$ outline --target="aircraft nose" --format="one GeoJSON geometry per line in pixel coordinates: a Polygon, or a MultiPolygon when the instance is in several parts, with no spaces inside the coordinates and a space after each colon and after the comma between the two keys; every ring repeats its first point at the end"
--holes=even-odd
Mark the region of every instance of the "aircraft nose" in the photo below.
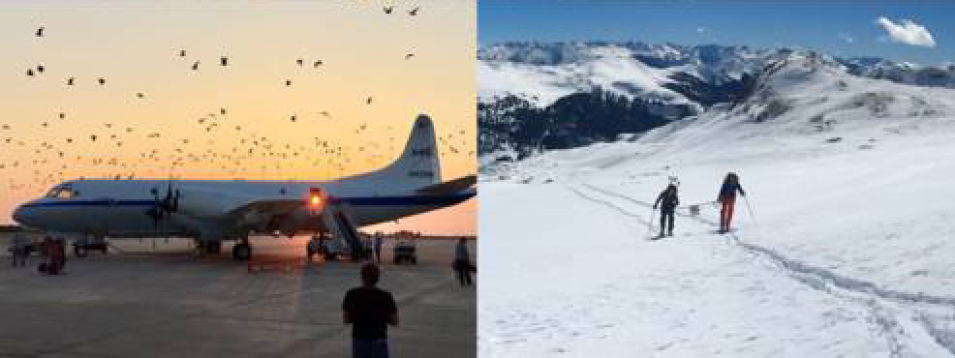
{"type": "Polygon", "coordinates": [[[31,226],[31,223],[33,220],[32,210],[24,205],[19,205],[14,211],[12,215],[14,220],[20,224],[26,226],[31,226]]]}

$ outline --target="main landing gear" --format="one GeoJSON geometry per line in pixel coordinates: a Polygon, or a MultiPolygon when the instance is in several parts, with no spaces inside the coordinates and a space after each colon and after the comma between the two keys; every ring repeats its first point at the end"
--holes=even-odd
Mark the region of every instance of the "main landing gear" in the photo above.
{"type": "MultiPolygon", "coordinates": [[[[232,253],[233,258],[240,261],[247,261],[250,259],[252,251],[251,247],[247,239],[242,239],[233,246],[232,253]]],[[[197,241],[197,248],[203,255],[215,255],[221,253],[222,249],[222,241],[218,240],[213,241],[197,241]]]]}
{"type": "Polygon", "coordinates": [[[108,251],[108,246],[104,237],[99,236],[95,237],[85,237],[79,240],[73,242],[74,255],[79,258],[83,258],[87,256],[89,251],[99,251],[105,255],[108,251]]]}

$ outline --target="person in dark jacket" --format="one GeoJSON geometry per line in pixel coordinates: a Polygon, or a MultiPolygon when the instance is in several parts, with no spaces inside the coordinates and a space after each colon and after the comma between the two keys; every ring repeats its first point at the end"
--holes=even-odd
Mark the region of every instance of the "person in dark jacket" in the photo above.
{"type": "Polygon", "coordinates": [[[746,196],[745,192],[739,183],[739,179],[736,173],[729,172],[726,176],[720,190],[717,200],[721,205],[720,220],[720,233],[723,234],[727,233],[730,229],[732,219],[735,207],[736,194],[737,192],[743,196],[746,196]]]}
{"type": "Polygon", "coordinates": [[[466,240],[467,239],[461,236],[455,248],[455,259],[453,266],[461,286],[464,287],[472,285],[472,280],[471,273],[474,268],[471,261],[466,240]]]}
{"type": "Polygon", "coordinates": [[[398,326],[398,309],[391,293],[376,287],[380,277],[380,269],[373,263],[367,263],[361,267],[361,275],[362,285],[347,292],[342,305],[344,323],[352,325],[352,354],[354,358],[389,358],[387,335],[388,326],[398,326]]]}
{"type": "Polygon", "coordinates": [[[664,191],[660,193],[655,202],[653,208],[656,209],[660,206],[660,232],[659,237],[663,237],[665,233],[669,236],[673,236],[674,224],[674,215],[676,207],[679,205],[679,201],[676,184],[670,183],[664,191]]]}

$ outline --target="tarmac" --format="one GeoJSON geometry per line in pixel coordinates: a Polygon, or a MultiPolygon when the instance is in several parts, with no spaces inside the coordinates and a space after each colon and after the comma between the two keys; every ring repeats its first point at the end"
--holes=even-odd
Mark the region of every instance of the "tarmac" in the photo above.
{"type": "MultiPolygon", "coordinates": [[[[93,251],[84,259],[69,254],[64,276],[43,276],[35,270],[42,258],[32,255],[27,268],[12,269],[4,238],[0,240],[0,357],[264,357],[350,357],[350,327],[342,323],[341,303],[346,291],[359,284],[358,262],[322,262],[286,271],[281,268],[249,274],[246,263],[231,259],[231,244],[224,244],[222,254],[202,257],[190,250],[192,241],[175,239],[166,240],[138,239],[112,240],[114,247],[107,256],[93,251]]],[[[390,239],[384,247],[383,275],[379,287],[393,292],[399,308],[400,325],[389,329],[390,350],[393,357],[472,357],[476,355],[476,287],[462,288],[456,282],[451,268],[454,240],[423,240],[418,243],[418,265],[392,265],[390,239]]],[[[303,262],[305,238],[262,238],[252,240],[254,258],[303,262]]],[[[476,261],[476,242],[469,243],[472,259],[476,261]]]]}

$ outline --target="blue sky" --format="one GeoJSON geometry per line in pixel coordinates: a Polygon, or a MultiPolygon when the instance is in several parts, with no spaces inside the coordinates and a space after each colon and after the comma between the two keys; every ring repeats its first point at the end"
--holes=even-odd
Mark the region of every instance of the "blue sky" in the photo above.
{"type": "Polygon", "coordinates": [[[795,46],[813,49],[840,56],[875,56],[924,64],[955,62],[955,1],[900,0],[865,1],[859,0],[791,2],[785,1],[729,1],[707,0],[700,1],[538,0],[480,0],[478,16],[479,42],[483,45],[506,41],[580,41],[593,40],[616,41],[637,40],[651,43],[706,44],[710,43],[747,45],[757,47],[795,46]],[[928,30],[935,46],[919,46],[893,41],[886,28],[875,21],[882,16],[901,27],[905,18],[928,30]]]}

